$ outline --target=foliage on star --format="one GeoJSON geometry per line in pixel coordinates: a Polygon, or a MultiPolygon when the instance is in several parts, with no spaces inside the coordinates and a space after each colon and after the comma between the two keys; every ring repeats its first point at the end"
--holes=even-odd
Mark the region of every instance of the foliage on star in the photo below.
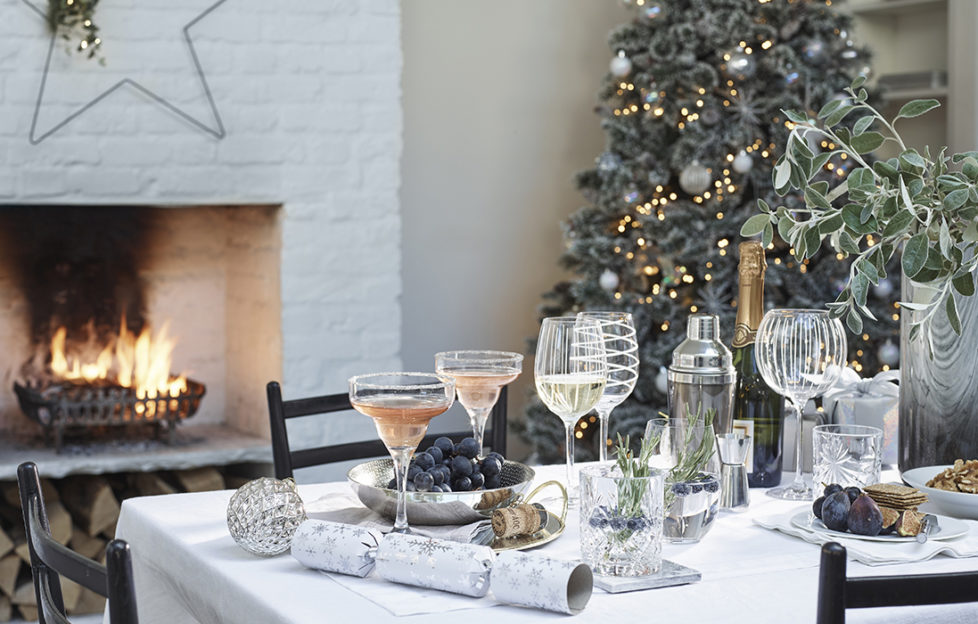
{"type": "MultiPolygon", "coordinates": [[[[542,316],[570,314],[587,309],[619,309],[633,312],[640,346],[641,374],[632,397],[612,412],[611,435],[640,434],[645,422],[668,404],[655,381],[684,336],[686,316],[695,311],[719,314],[725,342],[731,340],[736,308],[739,231],[760,199],[792,209],[804,207],[804,199],[796,194],[780,198],[773,187],[772,170],[793,126],[783,110],[809,111],[839,96],[857,75],[869,73],[869,52],[852,44],[851,19],[835,10],[838,3],[808,0],[629,0],[636,17],[610,32],[611,70],[600,87],[597,111],[608,140],[594,167],[579,174],[576,181],[586,204],[564,222],[566,249],[560,261],[575,277],[554,286],[541,307],[542,316]]],[[[800,263],[780,240],[767,250],[766,306],[824,308],[844,287],[849,267],[832,252],[823,252],[800,263]]],[[[887,284],[871,304],[879,321],[851,339],[850,361],[865,375],[879,371],[878,351],[888,337],[895,342],[898,328],[893,305],[899,294],[899,284],[887,284]]],[[[561,457],[562,425],[540,403],[531,404],[523,432],[544,461],[561,457]]],[[[836,156],[826,162],[821,176],[842,180],[850,169],[850,161],[836,156]]],[[[588,442],[595,428],[578,426],[579,442],[588,442]]],[[[580,457],[593,457],[594,443],[581,445],[580,457]]],[[[834,146],[813,144],[812,151],[831,150],[834,146]]]]}
{"type": "Polygon", "coordinates": [[[77,52],[86,54],[89,59],[94,58],[99,52],[101,41],[99,34],[99,29],[94,20],[94,16],[99,0],[48,0],[47,20],[52,31],[70,44],[77,52]]]}

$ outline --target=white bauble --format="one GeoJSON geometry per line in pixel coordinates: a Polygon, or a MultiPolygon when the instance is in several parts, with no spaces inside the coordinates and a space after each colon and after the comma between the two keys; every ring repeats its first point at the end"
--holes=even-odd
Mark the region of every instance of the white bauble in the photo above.
{"type": "Polygon", "coordinates": [[[711,181],[710,171],[696,160],[694,160],[681,171],[679,178],[679,184],[683,191],[692,195],[697,195],[707,190],[711,181]]]}
{"type": "Polygon", "coordinates": [[[872,288],[874,296],[880,299],[884,300],[890,297],[894,291],[894,286],[892,282],[887,279],[882,279],[875,285],[872,288]]]}
{"type": "Polygon", "coordinates": [[[614,291],[618,286],[620,281],[618,275],[609,269],[605,269],[599,277],[599,283],[600,287],[607,291],[614,291]]]}
{"type": "Polygon", "coordinates": [[[623,52],[619,52],[618,56],[613,58],[610,63],[610,72],[617,77],[626,77],[631,73],[632,67],[632,63],[630,59],[625,56],[623,52]]]}
{"type": "Polygon", "coordinates": [[[732,167],[734,171],[741,174],[745,174],[751,170],[753,165],[753,161],[749,154],[745,150],[740,150],[739,152],[732,162],[732,167]]]}
{"type": "Polygon", "coordinates": [[[900,354],[899,347],[890,340],[888,340],[879,348],[878,357],[881,363],[892,367],[899,364],[900,354]]]}
{"type": "Polygon", "coordinates": [[[668,372],[666,367],[660,365],[659,371],[655,378],[654,383],[656,390],[662,394],[666,394],[668,390],[668,372]]]}

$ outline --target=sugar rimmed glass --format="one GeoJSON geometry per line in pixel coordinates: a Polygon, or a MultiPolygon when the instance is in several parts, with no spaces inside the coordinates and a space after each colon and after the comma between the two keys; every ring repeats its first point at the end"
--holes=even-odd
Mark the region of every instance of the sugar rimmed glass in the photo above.
{"type": "Polygon", "coordinates": [[[406,482],[409,462],[419,443],[426,433],[430,420],[446,411],[452,405],[455,394],[455,385],[452,379],[428,373],[412,373],[398,372],[361,375],[349,378],[349,398],[354,409],[373,419],[379,436],[392,456],[398,492],[397,510],[393,533],[410,533],[406,511],[406,482]]]}
{"type": "Polygon", "coordinates": [[[436,373],[451,377],[455,382],[457,400],[466,410],[481,455],[483,447],[484,430],[488,416],[497,402],[502,388],[516,379],[521,374],[523,355],[513,352],[486,350],[461,350],[436,353],[435,358],[436,373]]]}

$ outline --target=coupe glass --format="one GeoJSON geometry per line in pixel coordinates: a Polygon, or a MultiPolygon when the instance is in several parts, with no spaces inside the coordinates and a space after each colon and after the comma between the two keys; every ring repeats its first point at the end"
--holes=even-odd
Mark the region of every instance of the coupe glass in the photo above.
{"type": "Polygon", "coordinates": [[[624,401],[633,391],[638,377],[639,360],[636,333],[631,313],[612,311],[587,311],[578,313],[578,318],[593,318],[599,322],[603,335],[608,366],[608,380],[601,398],[595,408],[600,421],[599,458],[601,462],[607,461],[609,439],[608,434],[609,420],[612,410],[624,401]]]}
{"type": "Polygon", "coordinates": [[[426,373],[409,373],[400,372],[371,374],[352,377],[349,381],[349,398],[354,409],[373,419],[379,436],[392,456],[398,492],[398,500],[393,533],[410,533],[406,512],[406,482],[409,462],[418,445],[426,433],[430,420],[446,411],[454,403],[455,385],[453,380],[426,373]]]}
{"type": "Polygon", "coordinates": [[[468,414],[473,433],[481,454],[483,446],[483,436],[487,418],[498,400],[501,388],[515,380],[521,374],[523,355],[512,352],[485,350],[463,350],[436,353],[435,358],[436,373],[454,378],[458,402],[462,404],[468,414]]]}
{"type": "MultiPolygon", "coordinates": [[[[538,394],[547,407],[564,422],[566,435],[566,463],[568,492],[574,492],[574,426],[580,418],[594,408],[602,396],[607,381],[608,369],[605,353],[603,334],[599,322],[593,319],[570,317],[557,317],[543,319],[537,344],[535,362],[535,384],[538,394]]],[[[571,499],[577,498],[572,494],[571,499]]]]}
{"type": "Polygon", "coordinates": [[[809,400],[822,394],[835,384],[846,364],[847,344],[844,330],[839,320],[830,317],[828,311],[799,309],[775,309],[766,313],[758,327],[755,343],[755,358],[762,376],[771,389],[787,398],[796,415],[796,425],[794,481],[790,485],[773,488],[767,493],[776,498],[791,500],[812,500],[812,489],[802,476],[802,410],[809,400]]]}

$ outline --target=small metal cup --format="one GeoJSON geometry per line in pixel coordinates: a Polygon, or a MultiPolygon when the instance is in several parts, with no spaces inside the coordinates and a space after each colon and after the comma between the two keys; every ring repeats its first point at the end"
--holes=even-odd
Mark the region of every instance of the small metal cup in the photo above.
{"type": "Polygon", "coordinates": [[[721,487],[720,508],[735,511],[745,511],[749,505],[749,488],[745,463],[753,440],[742,431],[738,431],[734,433],[716,434],[717,450],[721,460],[720,483],[721,487]]]}

